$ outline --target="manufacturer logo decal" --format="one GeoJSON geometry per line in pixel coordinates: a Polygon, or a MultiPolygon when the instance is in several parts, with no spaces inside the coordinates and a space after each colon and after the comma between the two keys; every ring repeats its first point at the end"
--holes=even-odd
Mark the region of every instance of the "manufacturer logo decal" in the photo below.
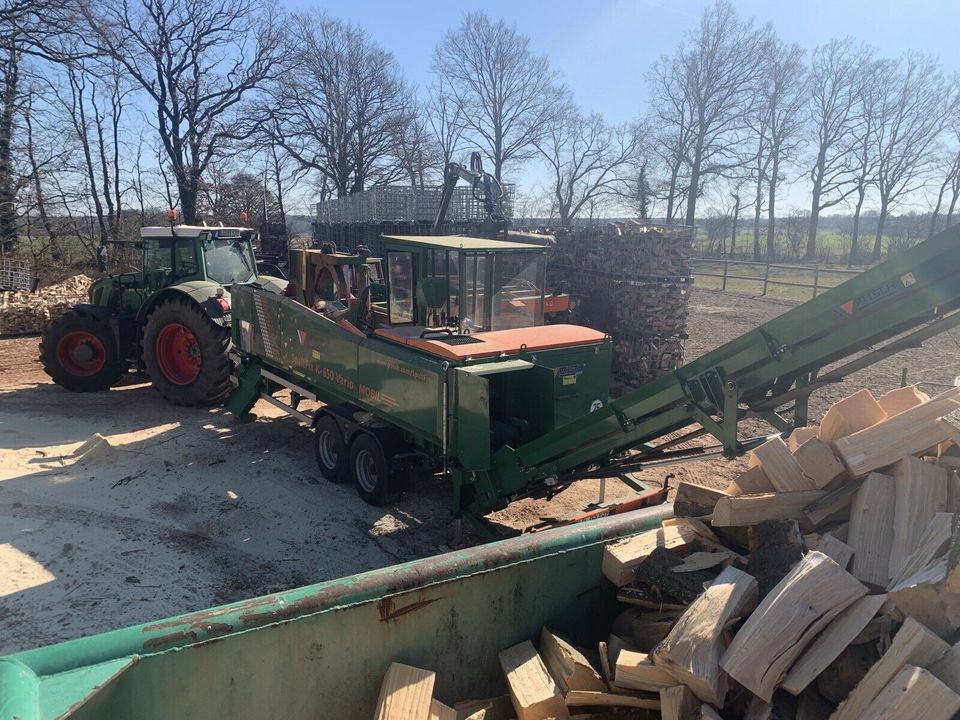
{"type": "Polygon", "coordinates": [[[916,282],[911,272],[898,278],[893,279],[837,306],[834,310],[839,314],[851,316],[874,304],[900,292],[916,282]]]}

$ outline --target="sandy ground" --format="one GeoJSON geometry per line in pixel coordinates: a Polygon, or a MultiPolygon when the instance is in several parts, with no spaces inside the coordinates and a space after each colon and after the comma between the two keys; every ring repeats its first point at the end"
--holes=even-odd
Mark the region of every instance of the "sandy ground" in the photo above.
{"type": "MultiPolygon", "coordinates": [[[[106,393],[75,395],[51,384],[36,362],[37,338],[0,339],[0,654],[191,611],[231,601],[447,551],[452,529],[446,486],[434,477],[420,478],[392,507],[374,508],[362,503],[350,485],[333,485],[318,478],[309,431],[263,402],[256,407],[256,422],[240,423],[218,409],[183,409],[166,404],[148,384],[129,384],[106,393]]],[[[790,304],[696,289],[692,295],[687,358],[692,358],[789,309],[790,304]]],[[[911,381],[950,382],[960,371],[956,331],[860,373],[846,384],[823,393],[811,404],[816,415],[834,400],[864,385],[878,392],[897,387],[903,365],[911,381]]],[[[597,499],[598,481],[581,481],[549,501],[521,501],[490,517],[502,526],[520,529],[547,517],[566,517],[597,499]]],[[[744,461],[711,460],[645,471],[641,478],[653,484],[686,480],[723,487],[741,470],[744,461]]],[[[629,493],[622,484],[608,483],[608,498],[629,493]]],[[[747,435],[767,432],[760,422],[743,427],[747,435]]]]}

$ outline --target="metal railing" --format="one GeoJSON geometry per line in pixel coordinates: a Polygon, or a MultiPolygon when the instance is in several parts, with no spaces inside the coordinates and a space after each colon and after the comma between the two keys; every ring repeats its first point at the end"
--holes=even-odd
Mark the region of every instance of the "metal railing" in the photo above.
{"type": "Polygon", "coordinates": [[[696,258],[691,261],[694,277],[699,276],[717,278],[721,280],[721,290],[728,290],[728,280],[750,281],[758,283],[761,288],[760,296],[766,296],[771,286],[781,286],[811,290],[814,298],[820,292],[831,288],[850,277],[860,274],[861,270],[852,270],[803,265],[794,265],[727,259],[696,258]],[[771,269],[789,271],[796,274],[812,275],[812,282],[799,282],[794,279],[786,280],[771,275],[771,269]],[[749,271],[749,267],[762,269],[762,273],[752,274],[742,274],[749,271]],[[703,267],[716,268],[720,271],[708,271],[703,267]],[[740,271],[739,267],[747,267],[747,271],[740,271]],[[829,281],[840,275],[839,281],[829,281]]]}
{"type": "Polygon", "coordinates": [[[23,290],[35,291],[39,280],[33,276],[31,264],[26,261],[7,258],[0,258],[0,291],[23,290]]]}

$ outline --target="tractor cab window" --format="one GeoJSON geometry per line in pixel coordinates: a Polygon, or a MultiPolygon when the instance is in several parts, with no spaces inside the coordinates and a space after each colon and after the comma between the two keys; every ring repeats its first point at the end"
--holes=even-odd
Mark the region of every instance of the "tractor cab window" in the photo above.
{"type": "Polygon", "coordinates": [[[151,238],[146,242],[145,251],[144,270],[148,281],[159,287],[166,286],[176,279],[196,274],[199,268],[194,238],[170,238],[151,238]]]}
{"type": "Polygon", "coordinates": [[[459,316],[459,295],[460,291],[459,272],[459,253],[454,250],[430,249],[427,253],[427,268],[432,288],[429,292],[431,297],[427,311],[427,325],[433,327],[448,325],[450,320],[459,316]]]}
{"type": "Polygon", "coordinates": [[[146,241],[144,263],[144,271],[148,278],[162,280],[168,277],[173,271],[172,254],[172,239],[162,238],[158,239],[152,238],[146,241]]]}
{"type": "Polygon", "coordinates": [[[414,322],[414,295],[413,254],[409,252],[388,252],[389,289],[389,324],[404,324],[414,322]]]}
{"type": "Polygon", "coordinates": [[[195,243],[193,238],[177,238],[174,244],[174,276],[181,277],[196,274],[199,269],[195,243]]]}
{"type": "Polygon", "coordinates": [[[545,256],[541,253],[512,252],[497,254],[494,271],[491,330],[500,330],[543,325],[543,308],[545,277],[545,256]]]}
{"type": "Polygon", "coordinates": [[[485,304],[487,283],[487,255],[479,253],[464,253],[464,274],[462,284],[462,304],[459,315],[460,327],[471,332],[479,332],[489,328],[485,304]]]}
{"type": "Polygon", "coordinates": [[[240,236],[230,237],[211,236],[204,239],[203,244],[203,250],[207,276],[212,280],[226,286],[236,283],[245,283],[250,282],[256,278],[256,266],[250,243],[240,236]]]}

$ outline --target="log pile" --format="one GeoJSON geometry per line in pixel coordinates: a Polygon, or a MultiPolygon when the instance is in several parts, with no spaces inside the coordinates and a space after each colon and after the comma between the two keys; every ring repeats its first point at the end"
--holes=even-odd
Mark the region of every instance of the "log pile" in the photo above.
{"type": "Polygon", "coordinates": [[[832,406],[819,427],[800,428],[784,441],[778,438],[753,450],[748,470],[724,491],[680,483],[672,518],[657,528],[606,546],[601,571],[624,609],[611,625],[611,634],[595,645],[576,646],[552,628],[500,654],[507,696],[453,709],[457,717],[538,720],[558,718],[693,720],[697,718],[767,720],[960,719],[960,641],[960,586],[960,480],[955,472],[960,465],[960,387],[931,398],[911,387],[877,398],[861,392],[832,406]]]}
{"type": "Polygon", "coordinates": [[[693,237],[691,228],[647,225],[631,223],[558,234],[555,249],[548,265],[548,286],[553,287],[563,284],[573,298],[575,322],[607,332],[614,337],[613,375],[617,385],[629,389],[681,366],[688,311],[689,288],[692,281],[690,259],[693,237]]]}
{"type": "Polygon", "coordinates": [[[40,333],[48,322],[69,309],[73,304],[88,302],[88,291],[94,279],[81,274],[70,277],[60,283],[40,288],[35,294],[25,291],[7,292],[0,294],[0,335],[14,335],[40,333]]]}

